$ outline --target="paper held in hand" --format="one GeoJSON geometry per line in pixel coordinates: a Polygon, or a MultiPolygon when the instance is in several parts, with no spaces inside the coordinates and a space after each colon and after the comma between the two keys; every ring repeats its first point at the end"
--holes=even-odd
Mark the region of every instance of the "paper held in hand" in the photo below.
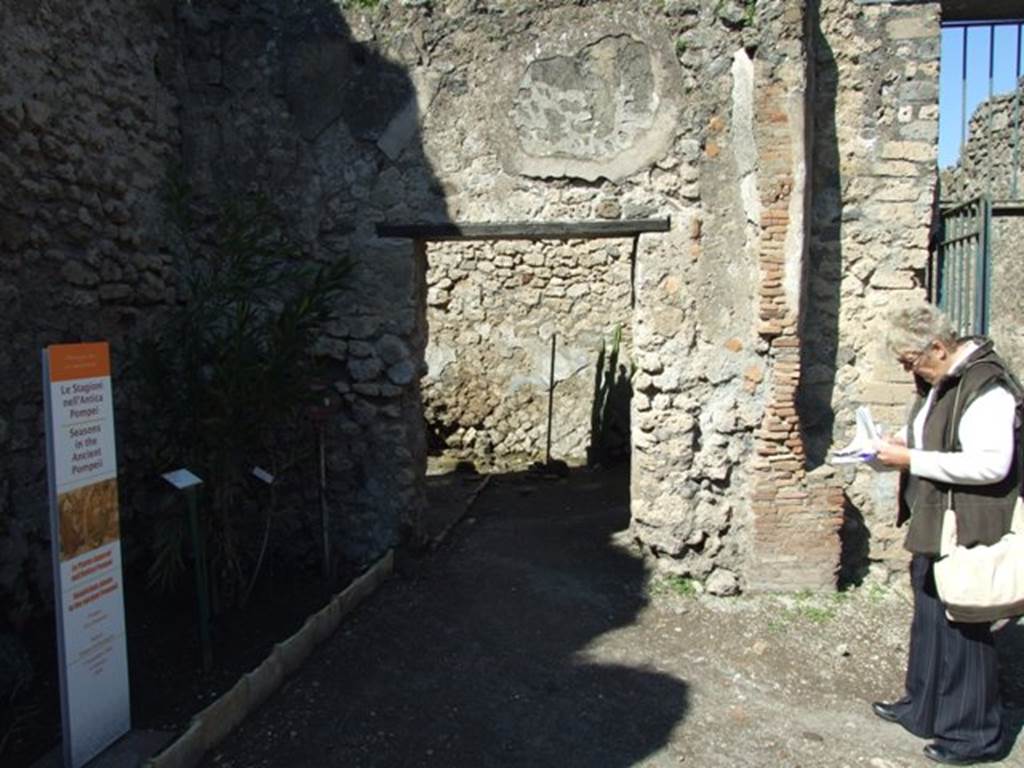
{"type": "Polygon", "coordinates": [[[852,441],[845,447],[834,452],[830,464],[844,464],[859,463],[872,460],[877,454],[876,442],[882,438],[881,431],[872,419],[869,409],[862,405],[856,412],[856,432],[852,441]]]}

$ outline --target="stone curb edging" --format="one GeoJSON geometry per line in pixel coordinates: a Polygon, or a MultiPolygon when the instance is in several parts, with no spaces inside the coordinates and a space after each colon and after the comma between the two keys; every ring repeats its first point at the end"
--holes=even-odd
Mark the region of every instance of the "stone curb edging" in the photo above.
{"type": "Polygon", "coordinates": [[[462,510],[457,517],[447,524],[441,532],[434,536],[430,543],[435,548],[442,544],[452,530],[465,518],[473,504],[489,483],[493,475],[486,475],[482,481],[472,490],[462,510]]]}
{"type": "Polygon", "coordinates": [[[243,675],[233,687],[192,718],[187,730],[164,750],[143,764],[144,768],[191,768],[199,763],[205,753],[219,743],[281,685],[287,677],[296,671],[315,648],[338,628],[343,617],[377,589],[393,571],[394,555],[390,549],[383,557],[345,589],[333,597],[325,607],[310,616],[296,633],[275,646],[270,654],[258,667],[243,675]]]}

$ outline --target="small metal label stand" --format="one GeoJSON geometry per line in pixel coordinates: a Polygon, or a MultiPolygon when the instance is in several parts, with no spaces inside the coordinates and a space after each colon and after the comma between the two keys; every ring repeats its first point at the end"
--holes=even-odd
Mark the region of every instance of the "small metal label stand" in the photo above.
{"type": "Polygon", "coordinates": [[[193,548],[199,620],[199,629],[203,668],[204,672],[209,672],[212,667],[213,661],[211,634],[211,623],[209,599],[209,582],[205,552],[205,543],[199,523],[198,502],[198,489],[203,480],[188,470],[183,468],[162,475],[163,479],[184,494],[188,507],[189,525],[193,548]]]}

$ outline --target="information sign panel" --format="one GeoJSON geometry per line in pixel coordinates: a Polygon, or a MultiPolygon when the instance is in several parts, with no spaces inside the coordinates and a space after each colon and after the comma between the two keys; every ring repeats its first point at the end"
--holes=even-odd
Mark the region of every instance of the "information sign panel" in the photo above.
{"type": "Polygon", "coordinates": [[[130,729],[130,707],[119,524],[118,495],[109,348],[105,342],[50,346],[43,351],[44,390],[52,540],[65,767],[79,768],[130,729]]]}

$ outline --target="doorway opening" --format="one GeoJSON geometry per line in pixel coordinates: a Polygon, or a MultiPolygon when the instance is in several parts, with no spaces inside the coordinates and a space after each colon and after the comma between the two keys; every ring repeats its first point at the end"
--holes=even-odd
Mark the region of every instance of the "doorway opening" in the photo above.
{"type": "Polygon", "coordinates": [[[928,276],[929,298],[946,311],[962,335],[983,334],[993,337],[1002,354],[1019,368],[1024,362],[1024,343],[1017,332],[1024,315],[1016,288],[1024,277],[1024,264],[1015,247],[1024,233],[1024,201],[1022,163],[1022,89],[1024,20],[1017,18],[976,18],[954,13],[943,16],[939,111],[939,212],[928,276]]]}
{"type": "Polygon", "coordinates": [[[425,332],[424,369],[421,385],[427,453],[428,503],[434,487],[454,496],[478,485],[472,478],[533,472],[560,478],[582,469],[612,470],[627,484],[631,442],[630,417],[634,292],[637,245],[641,234],[669,231],[669,219],[492,224],[378,225],[379,236],[413,238],[420,261],[422,302],[425,332]]]}

